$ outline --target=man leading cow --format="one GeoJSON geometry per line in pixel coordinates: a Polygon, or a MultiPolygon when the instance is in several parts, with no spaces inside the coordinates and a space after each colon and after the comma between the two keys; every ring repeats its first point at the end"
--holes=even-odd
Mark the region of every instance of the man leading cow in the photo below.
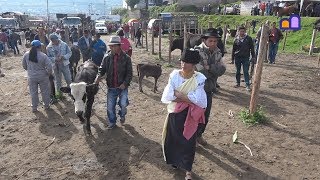
{"type": "Polygon", "coordinates": [[[120,108],[119,113],[120,118],[120,122],[122,125],[125,121],[125,116],[127,112],[127,108],[125,108],[129,105],[128,96],[128,87],[132,79],[133,74],[131,58],[121,49],[121,40],[119,36],[112,36],[108,44],[111,51],[107,54],[105,56],[99,68],[98,74],[96,78],[95,83],[97,84],[101,81],[102,77],[106,74],[107,75],[106,80],[108,88],[107,95],[107,114],[109,121],[108,129],[113,129],[116,125],[116,119],[117,121],[116,112],[116,104],[119,104],[120,108]]]}

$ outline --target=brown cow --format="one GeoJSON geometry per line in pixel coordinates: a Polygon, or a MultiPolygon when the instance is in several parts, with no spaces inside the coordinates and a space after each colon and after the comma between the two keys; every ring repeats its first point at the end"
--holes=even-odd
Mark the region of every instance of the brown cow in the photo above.
{"type": "Polygon", "coordinates": [[[144,76],[149,77],[149,76],[154,77],[155,81],[153,90],[154,92],[158,91],[157,88],[157,82],[159,77],[161,76],[162,72],[161,65],[159,64],[154,65],[148,64],[137,64],[137,71],[139,79],[138,81],[139,83],[139,88],[140,92],[143,92],[142,87],[142,81],[144,77],[144,76]]]}

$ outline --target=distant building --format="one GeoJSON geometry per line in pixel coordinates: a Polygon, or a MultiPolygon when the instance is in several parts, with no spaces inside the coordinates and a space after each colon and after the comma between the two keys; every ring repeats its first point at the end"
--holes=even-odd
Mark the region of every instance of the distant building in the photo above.
{"type": "MultiPolygon", "coordinates": [[[[162,4],[164,0],[149,0],[149,7],[156,6],[156,5],[160,5],[162,4]]],[[[135,7],[135,8],[140,9],[146,8],[145,7],[146,5],[145,0],[140,0],[140,1],[135,7]]],[[[127,5],[126,0],[123,0],[123,8],[129,9],[131,8],[127,5]]]]}

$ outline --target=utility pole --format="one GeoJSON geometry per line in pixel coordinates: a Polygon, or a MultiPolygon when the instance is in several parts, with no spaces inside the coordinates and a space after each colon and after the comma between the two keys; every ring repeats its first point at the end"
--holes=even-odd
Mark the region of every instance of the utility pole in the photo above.
{"type": "Polygon", "coordinates": [[[104,6],[103,7],[104,11],[104,15],[106,15],[106,0],[104,0],[104,6]]]}
{"type": "Polygon", "coordinates": [[[48,3],[49,5],[48,0],[47,1],[47,23],[49,27],[49,15],[50,17],[49,12],[49,8],[48,3]]]}
{"type": "Polygon", "coordinates": [[[148,8],[149,0],[145,0],[146,5],[146,9],[148,12],[148,8]]]}

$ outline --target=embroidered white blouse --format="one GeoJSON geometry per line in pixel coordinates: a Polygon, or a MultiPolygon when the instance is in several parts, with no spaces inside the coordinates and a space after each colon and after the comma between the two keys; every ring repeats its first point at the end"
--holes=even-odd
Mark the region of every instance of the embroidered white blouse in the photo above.
{"type": "MultiPolygon", "coordinates": [[[[161,100],[163,103],[168,104],[177,98],[174,94],[174,90],[175,90],[182,84],[186,81],[179,73],[180,70],[172,70],[174,71],[170,74],[168,83],[163,92],[161,100]]],[[[197,73],[196,77],[198,84],[198,85],[195,91],[190,91],[187,95],[190,101],[196,105],[202,108],[206,108],[207,106],[207,98],[206,94],[204,90],[204,86],[206,78],[202,73],[197,73]]]]}

